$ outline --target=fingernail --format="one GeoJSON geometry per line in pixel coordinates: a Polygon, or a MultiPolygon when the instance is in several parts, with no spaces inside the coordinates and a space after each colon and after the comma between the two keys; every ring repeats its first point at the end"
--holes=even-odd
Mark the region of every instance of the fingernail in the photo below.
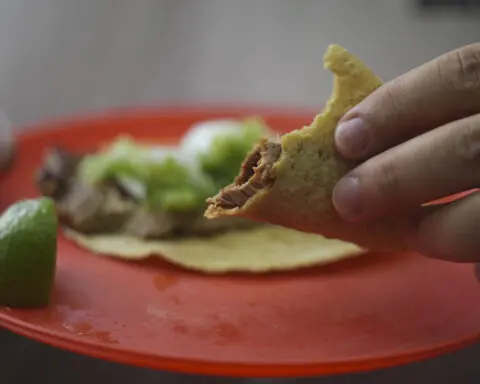
{"type": "Polygon", "coordinates": [[[340,216],[345,219],[353,219],[361,213],[363,208],[359,182],[358,178],[354,176],[348,176],[340,180],[334,189],[333,194],[333,203],[340,216]]]}
{"type": "Polygon", "coordinates": [[[369,142],[368,132],[365,125],[365,121],[360,118],[356,117],[340,123],[337,127],[335,133],[335,139],[337,148],[344,156],[351,157],[360,157],[366,154],[369,142]]]}

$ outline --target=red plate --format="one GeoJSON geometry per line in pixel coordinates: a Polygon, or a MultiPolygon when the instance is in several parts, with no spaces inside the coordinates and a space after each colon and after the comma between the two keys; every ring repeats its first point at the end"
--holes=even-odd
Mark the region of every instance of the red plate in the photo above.
{"type": "MultiPolygon", "coordinates": [[[[462,347],[476,340],[480,333],[480,290],[471,265],[460,265],[432,260],[411,254],[398,255],[375,254],[324,268],[315,268],[298,272],[258,276],[243,275],[212,277],[185,271],[160,262],[130,263],[95,256],[78,248],[60,236],[56,284],[52,306],[43,310],[26,310],[0,309],[0,325],[17,333],[65,349],[127,364],[194,373],[242,376],[296,376],[358,371],[400,364],[432,356],[462,347]]],[[[88,149],[125,131],[139,138],[159,141],[177,139],[194,122],[211,118],[247,115],[254,112],[262,114],[272,126],[283,131],[299,127],[311,120],[313,114],[257,110],[207,109],[178,109],[118,113],[106,116],[40,125],[41,131],[20,135],[19,154],[14,170],[1,181],[1,208],[19,199],[38,196],[31,179],[45,146],[60,144],[75,149],[88,149]]]]}

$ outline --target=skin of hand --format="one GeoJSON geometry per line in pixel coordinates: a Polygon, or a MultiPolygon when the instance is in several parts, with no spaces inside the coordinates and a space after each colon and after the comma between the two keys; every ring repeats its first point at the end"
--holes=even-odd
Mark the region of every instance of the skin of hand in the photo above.
{"type": "Polygon", "coordinates": [[[460,262],[480,262],[480,191],[449,203],[425,206],[425,203],[457,193],[480,187],[480,42],[447,53],[398,77],[382,86],[344,116],[336,129],[335,138],[337,148],[344,157],[361,161],[360,165],[340,180],[333,192],[333,203],[341,217],[350,222],[364,222],[384,216],[408,215],[411,224],[404,235],[407,243],[412,249],[430,257],[460,262]]]}

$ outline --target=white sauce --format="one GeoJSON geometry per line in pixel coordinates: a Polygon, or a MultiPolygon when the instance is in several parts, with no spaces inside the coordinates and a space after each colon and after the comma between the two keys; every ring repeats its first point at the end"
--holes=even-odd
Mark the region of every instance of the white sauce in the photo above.
{"type": "Polygon", "coordinates": [[[183,138],[180,144],[180,151],[186,156],[196,158],[200,155],[209,151],[215,138],[221,135],[239,134],[243,129],[243,122],[238,120],[230,119],[219,119],[217,120],[211,120],[194,124],[183,138]]]}

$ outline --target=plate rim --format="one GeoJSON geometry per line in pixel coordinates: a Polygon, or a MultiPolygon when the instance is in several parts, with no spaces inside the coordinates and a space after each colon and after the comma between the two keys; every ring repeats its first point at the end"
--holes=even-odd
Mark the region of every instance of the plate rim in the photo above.
{"type": "Polygon", "coordinates": [[[303,364],[291,364],[281,366],[269,363],[253,364],[247,364],[186,358],[160,357],[145,353],[132,352],[122,349],[116,349],[106,344],[97,344],[85,338],[70,336],[64,336],[18,319],[13,322],[3,308],[0,312],[0,325],[6,329],[17,334],[42,343],[68,351],[103,360],[132,366],[190,374],[252,378],[250,377],[275,378],[307,377],[366,372],[384,368],[389,368],[430,359],[471,346],[480,340],[480,331],[476,334],[461,340],[456,339],[434,347],[430,347],[383,357],[344,360],[338,362],[303,364]]]}

